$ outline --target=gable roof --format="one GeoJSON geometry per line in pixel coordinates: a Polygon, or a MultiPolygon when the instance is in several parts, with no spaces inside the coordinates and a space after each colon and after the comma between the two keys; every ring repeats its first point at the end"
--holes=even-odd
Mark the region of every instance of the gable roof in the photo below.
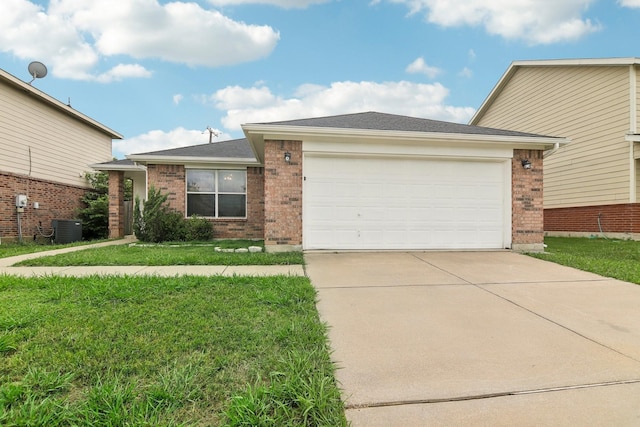
{"type": "Polygon", "coordinates": [[[242,128],[253,150],[254,155],[262,163],[264,159],[264,140],[291,140],[318,139],[327,140],[332,139],[343,140],[352,139],[409,141],[426,144],[438,142],[451,143],[455,142],[504,144],[521,146],[521,148],[548,149],[558,144],[567,143],[566,139],[500,129],[496,129],[427,119],[375,112],[360,113],[314,118],[264,123],[244,124],[242,128]]]}
{"type": "Polygon", "coordinates": [[[238,139],[203,144],[157,151],[135,154],[126,156],[128,160],[142,163],[162,163],[166,164],[171,163],[231,163],[256,164],[257,161],[246,138],[238,139]]]}
{"type": "Polygon", "coordinates": [[[482,117],[490,107],[518,70],[525,67],[558,67],[581,66],[597,66],[601,67],[624,66],[628,67],[631,66],[640,65],[640,58],[636,57],[626,57],[622,58],[604,58],[582,59],[535,60],[513,61],[479,108],[469,122],[470,126],[478,123],[482,117]]]}
{"type": "Polygon", "coordinates": [[[70,106],[63,103],[57,100],[44,92],[21,80],[0,68],[0,82],[14,88],[24,91],[27,95],[31,95],[39,101],[48,106],[72,117],[82,122],[86,125],[92,127],[109,136],[113,139],[123,139],[122,135],[104,125],[74,109],[70,106]]]}

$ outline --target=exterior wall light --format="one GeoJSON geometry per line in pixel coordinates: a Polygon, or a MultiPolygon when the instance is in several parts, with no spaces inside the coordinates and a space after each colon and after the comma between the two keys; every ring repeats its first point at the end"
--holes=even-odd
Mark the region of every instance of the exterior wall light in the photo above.
{"type": "Polygon", "coordinates": [[[284,154],[284,158],[285,162],[290,163],[291,161],[291,153],[289,152],[285,152],[284,154]]]}
{"type": "Polygon", "coordinates": [[[523,168],[526,169],[531,169],[532,167],[532,166],[531,162],[527,159],[523,159],[521,162],[523,168]]]}

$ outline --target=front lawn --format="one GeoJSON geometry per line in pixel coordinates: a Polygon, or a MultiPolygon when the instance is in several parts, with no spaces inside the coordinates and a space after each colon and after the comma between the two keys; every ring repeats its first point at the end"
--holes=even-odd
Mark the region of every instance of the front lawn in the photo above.
{"type": "Polygon", "coordinates": [[[544,253],[530,255],[538,258],[583,270],[629,282],[640,284],[640,242],[627,240],[617,240],[578,238],[546,237],[545,242],[547,247],[544,253]]]}
{"type": "Polygon", "coordinates": [[[70,247],[87,245],[96,243],[104,242],[108,240],[96,240],[94,241],[84,241],[67,244],[46,244],[31,241],[20,243],[3,241],[0,245],[0,258],[8,257],[26,254],[59,249],[70,247]]]}
{"type": "MultiPolygon", "coordinates": [[[[275,253],[238,253],[216,252],[213,245],[139,245],[120,245],[95,248],[53,256],[47,256],[24,261],[15,265],[22,266],[122,266],[137,265],[156,266],[179,265],[287,265],[304,264],[303,254],[299,252],[275,253]]],[[[233,241],[224,241],[219,243],[225,247],[241,245],[233,241]]],[[[247,246],[253,243],[248,242],[247,246]]]]}
{"type": "Polygon", "coordinates": [[[226,425],[341,426],[347,423],[327,348],[326,328],[320,321],[315,306],[315,292],[308,279],[301,277],[200,277],[186,276],[173,278],[112,276],[22,278],[0,275],[0,425],[84,426],[103,425],[193,426],[226,425]]]}

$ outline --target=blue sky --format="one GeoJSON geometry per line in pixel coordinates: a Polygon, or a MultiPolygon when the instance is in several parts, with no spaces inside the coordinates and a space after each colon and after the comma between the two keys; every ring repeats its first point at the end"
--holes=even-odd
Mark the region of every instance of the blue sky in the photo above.
{"type": "Polygon", "coordinates": [[[241,124],[370,111],[376,111],[464,123],[468,121],[513,60],[640,56],[637,33],[640,16],[640,0],[197,0],[187,1],[131,0],[2,0],[0,7],[0,68],[28,82],[27,65],[35,60],[45,63],[50,73],[32,85],[124,135],[123,141],[114,141],[113,157],[208,142],[208,125],[219,132],[214,141],[242,137],[241,124]]]}

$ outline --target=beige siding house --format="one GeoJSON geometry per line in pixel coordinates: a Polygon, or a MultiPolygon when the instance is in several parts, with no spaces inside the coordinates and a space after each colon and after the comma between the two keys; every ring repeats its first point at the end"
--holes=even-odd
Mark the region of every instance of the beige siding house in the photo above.
{"type": "Polygon", "coordinates": [[[88,187],[84,174],[91,171],[90,164],[107,161],[112,158],[112,139],[122,139],[121,135],[3,70],[0,70],[0,138],[3,153],[0,157],[0,238],[14,239],[22,235],[31,238],[37,234],[39,225],[50,232],[52,219],[73,219],[80,205],[79,200],[88,187]],[[16,198],[19,194],[27,197],[27,204],[21,214],[19,228],[16,198]]]}
{"type": "Polygon", "coordinates": [[[638,203],[640,184],[638,173],[640,132],[638,125],[640,120],[639,101],[640,58],[616,58],[607,59],[516,61],[508,69],[472,119],[470,124],[565,137],[572,142],[558,149],[546,152],[544,159],[544,193],[545,231],[549,234],[591,235],[601,234],[635,238],[640,237],[640,207],[638,203]]]}

